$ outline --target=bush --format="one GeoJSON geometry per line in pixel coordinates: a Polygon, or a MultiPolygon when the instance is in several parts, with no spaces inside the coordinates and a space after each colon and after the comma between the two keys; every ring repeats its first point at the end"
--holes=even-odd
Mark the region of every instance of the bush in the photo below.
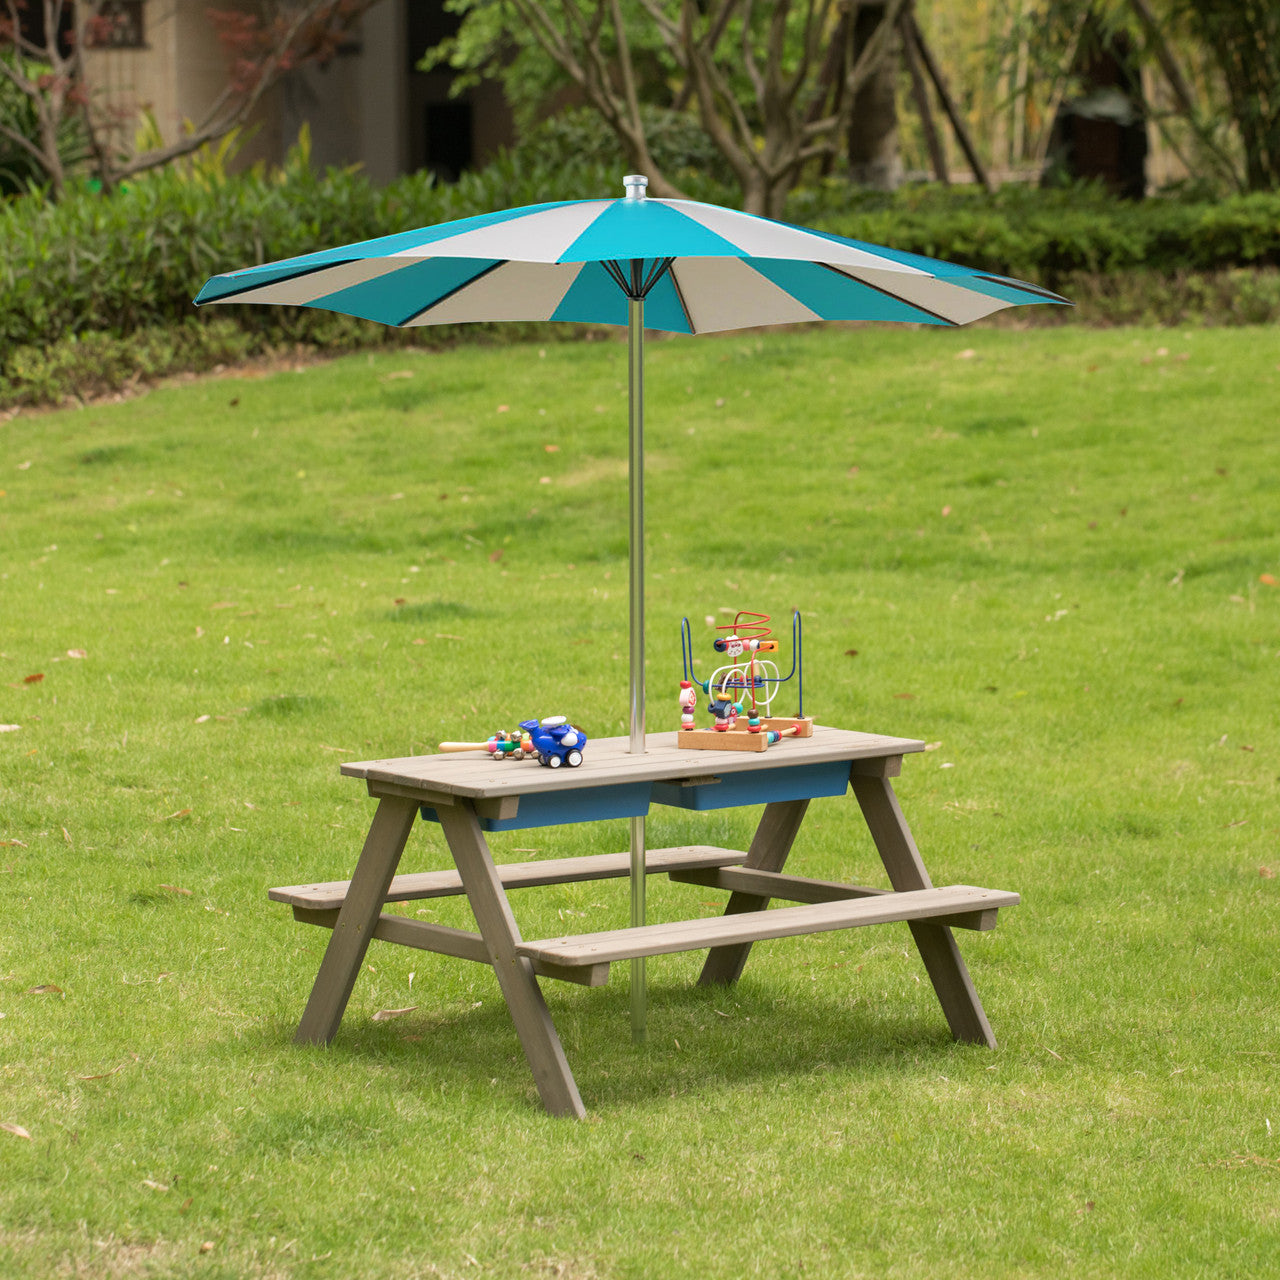
{"type": "MultiPolygon", "coordinates": [[[[414,173],[378,189],[355,169],[313,173],[302,149],[277,173],[256,169],[232,178],[198,166],[150,174],[107,197],[79,187],[55,205],[32,195],[0,202],[0,403],[23,403],[112,388],[184,367],[204,368],[284,344],[305,343],[338,350],[397,341],[432,344],[457,340],[460,330],[397,330],[308,308],[254,307],[194,309],[191,300],[210,274],[501,208],[553,200],[619,195],[620,171],[607,154],[585,145],[573,117],[450,187],[414,173]]],[[[1212,202],[1167,197],[1126,204],[1090,187],[1055,192],[1008,186],[992,197],[973,190],[920,186],[884,196],[830,181],[795,193],[787,210],[790,221],[1030,280],[1067,292],[1084,287],[1090,317],[1134,316],[1144,305],[1170,320],[1179,305],[1232,324],[1275,316],[1275,281],[1239,269],[1280,266],[1280,194],[1256,194],[1212,202]],[[1189,273],[1212,273],[1212,280],[1193,287],[1189,273]]],[[[671,131],[670,161],[702,162],[693,140],[671,131]]],[[[713,179],[690,170],[708,197],[726,199],[713,179]]]]}

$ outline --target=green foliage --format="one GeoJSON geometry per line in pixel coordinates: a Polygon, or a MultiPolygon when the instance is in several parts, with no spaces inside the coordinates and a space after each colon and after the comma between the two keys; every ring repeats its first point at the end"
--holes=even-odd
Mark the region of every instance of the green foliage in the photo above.
{"type": "MultiPolygon", "coordinates": [[[[0,74],[0,198],[40,188],[47,180],[46,171],[31,153],[8,134],[17,134],[42,150],[43,144],[37,112],[32,100],[7,77],[0,74]]],[[[83,121],[78,115],[64,115],[57,125],[57,149],[65,171],[72,172],[86,164],[91,154],[83,121]]],[[[18,59],[22,76],[36,83],[48,69],[42,64],[18,59]]],[[[13,51],[0,49],[0,59],[9,59],[11,67],[17,56],[13,51]]]]}
{"type": "MultiPolygon", "coordinates": [[[[732,170],[699,123],[687,113],[642,103],[640,112],[651,154],[666,175],[701,198],[706,190],[713,198],[731,201],[735,183],[732,170]]],[[[615,170],[620,160],[617,136],[596,111],[582,107],[562,111],[531,127],[514,149],[512,158],[523,167],[529,164],[561,166],[587,165],[602,171],[615,170]]]]}

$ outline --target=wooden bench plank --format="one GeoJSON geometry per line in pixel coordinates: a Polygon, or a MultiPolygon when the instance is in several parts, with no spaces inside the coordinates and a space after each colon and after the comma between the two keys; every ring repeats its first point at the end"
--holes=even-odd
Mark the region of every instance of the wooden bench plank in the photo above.
{"type": "MultiPolygon", "coordinates": [[[[372,937],[379,940],[486,964],[492,964],[481,934],[382,912],[374,927],[372,937]]],[[[555,963],[533,960],[534,974],[590,987],[604,986],[608,981],[609,964],[604,962],[570,967],[555,963]]],[[[296,920],[332,929],[338,919],[339,909],[311,909],[294,905],[293,914],[296,920]]]]}
{"type": "Polygon", "coordinates": [[[519,954],[568,966],[621,960],[875,924],[951,916],[1018,904],[1018,894],[969,886],[944,887],[739,914],[523,942],[517,949],[519,954]]]}
{"type": "MultiPolygon", "coordinates": [[[[893,891],[729,865],[725,866],[671,871],[670,878],[674,881],[793,902],[816,903],[886,895],[893,891]]],[[[996,927],[997,908],[989,908],[948,917],[946,922],[949,926],[984,931],[996,927]]]]}
{"type": "MultiPolygon", "coordinates": [[[[504,889],[541,886],[628,876],[630,867],[629,853],[620,853],[497,865],[497,870],[504,889]]],[[[736,865],[745,861],[746,853],[708,846],[681,846],[647,851],[646,870],[650,874],[704,867],[736,865]]],[[[391,902],[459,895],[463,890],[460,876],[455,869],[396,876],[392,881],[386,901],[391,902]]],[[[270,900],[315,910],[335,909],[341,906],[346,896],[349,880],[273,888],[267,892],[270,900]]]]}

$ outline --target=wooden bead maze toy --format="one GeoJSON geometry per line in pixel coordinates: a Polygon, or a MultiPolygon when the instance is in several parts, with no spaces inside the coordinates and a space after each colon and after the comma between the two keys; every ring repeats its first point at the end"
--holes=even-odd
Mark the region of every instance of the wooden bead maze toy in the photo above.
{"type": "Polygon", "coordinates": [[[683,675],[678,698],[681,709],[681,727],[677,735],[677,747],[706,750],[731,750],[763,752],[788,737],[812,737],[813,719],[803,715],[803,671],[801,615],[794,610],[792,620],[793,667],[785,677],[781,675],[775,661],[760,655],[778,652],[778,643],[772,635],[770,615],[740,609],[732,623],[720,625],[712,647],[728,660],[703,681],[695,675],[692,639],[688,618],[682,619],[681,636],[683,675]],[[772,716],[770,708],[782,684],[796,681],[798,711],[794,717],[772,716]],[[706,695],[714,724],[709,728],[697,728],[695,721],[698,688],[706,695]]]}

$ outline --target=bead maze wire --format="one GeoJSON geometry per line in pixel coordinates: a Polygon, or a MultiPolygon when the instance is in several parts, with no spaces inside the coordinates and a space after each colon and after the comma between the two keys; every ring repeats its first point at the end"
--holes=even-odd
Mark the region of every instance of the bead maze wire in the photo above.
{"type": "Polygon", "coordinates": [[[732,661],[716,669],[705,681],[695,674],[691,630],[687,616],[681,619],[681,641],[683,679],[701,688],[709,698],[741,703],[749,696],[751,711],[765,710],[766,715],[781,685],[796,679],[798,705],[797,718],[804,717],[803,687],[802,620],[798,609],[792,613],[792,668],[785,677],[781,675],[775,662],[757,656],[763,652],[776,652],[777,648],[770,625],[771,615],[740,609],[732,623],[718,625],[715,630],[730,633],[715,640],[716,651],[730,654],[732,661]]]}

